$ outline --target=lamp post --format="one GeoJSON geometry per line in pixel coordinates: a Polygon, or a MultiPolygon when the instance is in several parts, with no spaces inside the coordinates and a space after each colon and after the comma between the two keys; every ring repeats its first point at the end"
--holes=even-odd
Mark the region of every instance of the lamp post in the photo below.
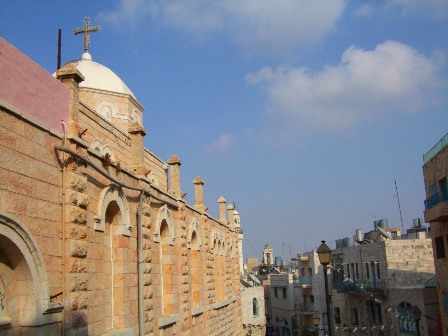
{"type": "Polygon", "coordinates": [[[328,279],[327,274],[328,266],[330,263],[331,252],[332,252],[330,248],[326,245],[325,240],[323,240],[321,244],[317,250],[318,257],[320,262],[323,267],[324,273],[325,288],[326,296],[327,313],[328,335],[331,336],[333,335],[332,330],[331,318],[330,311],[330,298],[328,286],[328,279]]]}
{"type": "Polygon", "coordinates": [[[415,305],[412,312],[413,316],[414,319],[416,323],[417,335],[418,336],[420,336],[420,332],[419,323],[421,319],[422,313],[422,311],[415,305]]]}
{"type": "Polygon", "coordinates": [[[312,318],[312,322],[315,328],[315,336],[318,336],[318,327],[320,323],[320,316],[318,312],[317,311],[313,314],[312,318]]]}

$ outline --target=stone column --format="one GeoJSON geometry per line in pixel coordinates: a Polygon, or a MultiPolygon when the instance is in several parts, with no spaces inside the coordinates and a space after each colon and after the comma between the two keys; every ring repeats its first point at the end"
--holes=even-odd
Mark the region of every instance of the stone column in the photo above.
{"type": "Polygon", "coordinates": [[[234,227],[234,206],[231,204],[230,203],[227,207],[227,212],[229,224],[229,227],[234,227]]]}
{"type": "Polygon", "coordinates": [[[197,176],[193,181],[195,192],[195,208],[200,211],[205,212],[207,208],[204,204],[203,195],[203,188],[204,182],[201,177],[197,176]]]}
{"type": "Polygon", "coordinates": [[[81,73],[79,72],[74,64],[69,64],[59,69],[56,73],[56,77],[69,88],[70,92],[70,119],[68,127],[68,133],[78,136],[78,131],[77,127],[79,120],[78,116],[80,107],[79,104],[79,83],[85,79],[81,73]]]}
{"type": "Polygon", "coordinates": [[[218,200],[219,208],[220,219],[219,219],[223,224],[227,225],[226,212],[226,200],[225,198],[221,196],[218,200]]]}
{"type": "Polygon", "coordinates": [[[169,164],[170,168],[170,180],[169,193],[176,197],[180,198],[182,194],[180,184],[180,172],[181,160],[175,155],[174,155],[166,162],[169,164]]]}
{"type": "Polygon", "coordinates": [[[146,171],[144,165],[144,137],[146,134],[146,130],[142,125],[138,123],[134,123],[128,128],[128,132],[131,138],[131,163],[130,167],[135,174],[139,175],[143,175],[146,171]]]}

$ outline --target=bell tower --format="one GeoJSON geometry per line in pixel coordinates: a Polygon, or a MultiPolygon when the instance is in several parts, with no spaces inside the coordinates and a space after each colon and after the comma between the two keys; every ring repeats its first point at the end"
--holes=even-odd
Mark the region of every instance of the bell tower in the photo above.
{"type": "Polygon", "coordinates": [[[273,265],[273,251],[269,244],[266,244],[263,250],[263,262],[261,262],[265,265],[273,265]]]}

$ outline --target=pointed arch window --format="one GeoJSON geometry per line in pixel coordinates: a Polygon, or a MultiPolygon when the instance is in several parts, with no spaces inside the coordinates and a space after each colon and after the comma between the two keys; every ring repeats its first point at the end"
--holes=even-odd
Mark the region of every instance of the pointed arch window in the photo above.
{"type": "Polygon", "coordinates": [[[154,241],[159,244],[160,270],[160,276],[162,296],[162,307],[163,315],[171,315],[175,313],[177,309],[177,303],[178,291],[176,291],[175,280],[177,277],[176,259],[174,255],[174,225],[171,214],[166,205],[165,205],[160,208],[157,221],[156,231],[154,235],[154,241]]]}

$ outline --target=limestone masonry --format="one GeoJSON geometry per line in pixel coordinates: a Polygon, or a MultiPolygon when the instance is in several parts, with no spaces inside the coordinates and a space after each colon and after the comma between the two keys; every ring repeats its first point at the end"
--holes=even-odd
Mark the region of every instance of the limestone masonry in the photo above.
{"type": "Polygon", "coordinates": [[[79,60],[69,62],[52,76],[0,37],[0,148],[0,176],[2,183],[0,190],[0,335],[242,335],[240,287],[240,254],[238,236],[241,232],[239,214],[223,197],[219,198],[220,219],[213,218],[207,213],[208,205],[204,204],[204,181],[199,176],[194,180],[196,201],[192,206],[185,202],[181,182],[181,159],[174,155],[165,162],[144,147],[143,108],[131,91],[111,70],[93,60],[88,52],[79,60]]]}

